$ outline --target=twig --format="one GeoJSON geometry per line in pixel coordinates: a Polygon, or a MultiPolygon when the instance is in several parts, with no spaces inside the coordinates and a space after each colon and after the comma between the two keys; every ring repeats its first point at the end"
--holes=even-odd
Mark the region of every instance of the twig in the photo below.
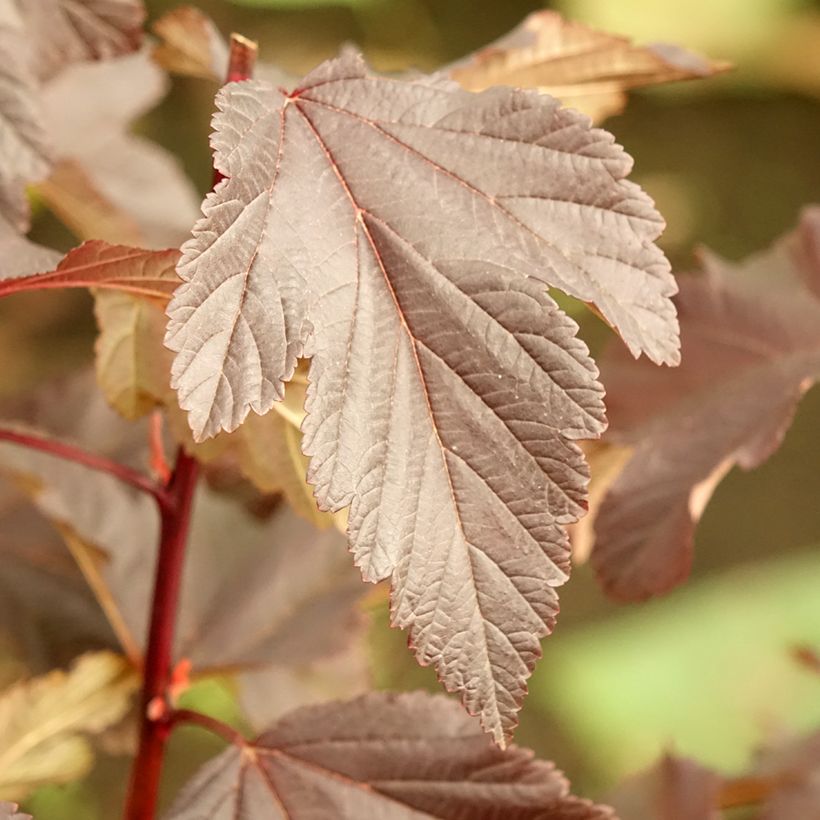
{"type": "Polygon", "coordinates": [[[34,434],[5,428],[0,430],[0,440],[7,441],[27,448],[36,450],[106,473],[131,486],[154,497],[161,510],[166,509],[174,503],[166,489],[141,472],[99,455],[86,451],[79,447],[34,434]]]}
{"type": "Polygon", "coordinates": [[[148,641],[143,672],[143,686],[141,696],[141,723],[139,747],[132,771],[125,816],[126,820],[149,820],[155,816],[158,789],[165,749],[171,726],[162,716],[152,716],[152,704],[157,701],[164,702],[170,681],[174,633],[194,491],[198,472],[198,463],[180,448],[168,490],[174,501],[172,509],[162,511],[160,544],[157,562],[148,641]]]}

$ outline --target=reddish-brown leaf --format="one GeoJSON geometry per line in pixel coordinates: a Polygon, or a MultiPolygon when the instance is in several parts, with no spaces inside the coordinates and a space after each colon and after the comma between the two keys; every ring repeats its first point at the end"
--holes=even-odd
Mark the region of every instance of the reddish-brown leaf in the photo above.
{"type": "Polygon", "coordinates": [[[136,50],[142,41],[142,25],[145,15],[142,0],[15,0],[27,27],[32,46],[32,65],[39,76],[44,79],[52,76],[60,69],[72,63],[112,58],[136,50]]]}
{"type": "Polygon", "coordinates": [[[618,326],[631,349],[668,363],[677,359],[676,319],[669,297],[675,286],[663,256],[653,243],[662,223],[647,197],[625,178],[632,163],[606,132],[590,129],[587,119],[534,92],[499,89],[475,96],[439,80],[398,81],[370,76],[359,56],[349,52],[317,69],[288,96],[260,81],[232,84],[219,93],[213,140],[217,167],[226,178],[204,202],[205,215],[184,247],[179,272],[186,281],[172,299],[167,344],[177,352],[172,380],[198,438],[236,428],[251,411],[269,411],[302,355],[312,357],[303,432],[316,497],[324,510],[351,506],[349,531],[357,563],[371,582],[393,577],[393,624],[406,628],[421,664],[434,664],[448,689],[457,690],[501,744],[510,735],[544,636],[552,629],[557,611],[555,588],[567,579],[568,543],[563,527],[583,513],[587,470],[575,439],[596,437],[604,427],[602,392],[586,347],[575,336],[577,327],[545,293],[549,283],[594,303],[618,326]]]}
{"type": "Polygon", "coordinates": [[[167,820],[243,816],[276,820],[326,817],[341,820],[434,818],[460,820],[604,820],[615,817],[609,809],[570,795],[567,779],[551,763],[534,760],[530,751],[514,747],[502,752],[491,744],[453,702],[442,697],[418,693],[401,695],[373,694],[351,701],[304,708],[290,714],[245,748],[231,748],[202,768],[178,798],[167,820]]]}
{"type": "Polygon", "coordinates": [[[715,772],[690,759],[666,754],[651,768],[626,780],[609,798],[620,820],[696,820],[718,820],[720,815],[717,809],[721,780],[715,772]]]}
{"type": "Polygon", "coordinates": [[[164,96],[168,87],[167,77],[151,60],[147,50],[103,63],[71,66],[45,85],[43,97],[49,133],[54,139],[54,153],[60,161],[57,178],[43,188],[41,194],[51,208],[68,219],[67,223],[83,239],[102,239],[119,244],[135,243],[134,226],[138,232],[139,245],[156,248],[178,246],[196,219],[198,195],[184,173],[178,160],[168,151],[142,137],[128,133],[133,121],[155,106],[164,96]],[[65,164],[73,165],[73,173],[66,173],[65,164]],[[82,209],[72,207],[77,200],[82,200],[82,209]]]}
{"type": "Polygon", "coordinates": [[[515,29],[499,40],[449,68],[448,74],[468,90],[480,90],[495,85],[510,85],[522,87],[537,87],[591,116],[596,122],[623,109],[626,102],[626,91],[636,87],[689,79],[708,77],[728,69],[728,63],[711,61],[678,47],[666,44],[638,46],[627,38],[599,31],[578,22],[566,20],[554,11],[539,11],[531,14],[515,29]]]}
{"type": "Polygon", "coordinates": [[[228,46],[211,19],[196,7],[184,6],[170,11],[153,24],[152,29],[161,42],[153,50],[153,58],[164,68],[170,72],[222,82],[227,75],[228,59],[228,46]]]}
{"type": "Polygon", "coordinates": [[[109,244],[102,241],[92,240],[70,251],[59,263],[54,270],[0,282],[0,296],[19,291],[76,287],[109,289],[136,294],[164,301],[168,299],[180,282],[175,270],[179,255],[179,250],[153,251],[109,244]]]}
{"type": "Polygon", "coordinates": [[[733,464],[751,470],[778,448],[799,399],[820,374],[820,208],[808,208],[796,230],[766,252],[736,266],[706,255],[703,275],[683,278],[677,303],[681,321],[683,362],[674,372],[630,361],[613,347],[602,366],[611,423],[610,438],[636,448],[621,474],[611,485],[597,514],[592,562],[605,589],[619,599],[639,599],[664,592],[682,580],[689,572],[694,527],[717,482],[733,464]]]}

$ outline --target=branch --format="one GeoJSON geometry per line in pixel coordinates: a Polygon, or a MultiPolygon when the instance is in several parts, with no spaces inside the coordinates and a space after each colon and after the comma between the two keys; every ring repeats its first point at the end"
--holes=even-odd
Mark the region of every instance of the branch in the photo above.
{"type": "Polygon", "coordinates": [[[164,715],[154,715],[154,703],[164,704],[170,680],[174,633],[194,491],[198,474],[198,463],[180,447],[176,464],[168,489],[174,503],[170,509],[162,511],[160,543],[156,567],[149,633],[143,673],[143,685],[141,697],[141,723],[139,747],[133,767],[125,816],[126,820],[151,820],[155,815],[159,783],[165,747],[171,728],[164,715]]]}
{"type": "Polygon", "coordinates": [[[5,441],[52,455],[110,475],[138,490],[154,497],[161,511],[168,508],[173,502],[166,489],[161,486],[149,477],[138,471],[102,456],[86,451],[79,447],[38,435],[7,428],[0,428],[0,441],[5,441]]]}
{"type": "MultiPolygon", "coordinates": [[[[174,723],[183,721],[195,722],[213,731],[233,730],[206,716],[184,710],[174,713],[168,708],[168,689],[171,682],[171,663],[174,633],[194,491],[198,472],[197,462],[180,447],[174,471],[167,489],[172,498],[173,506],[161,510],[161,539],[157,562],[148,642],[145,660],[141,701],[141,722],[139,748],[133,766],[124,816],[125,820],[151,820],[155,817],[160,777],[166,744],[174,723]]],[[[227,82],[251,78],[256,56],[256,44],[238,35],[232,35],[227,82]]],[[[222,176],[215,169],[214,186],[222,176]]],[[[231,742],[242,736],[236,733],[228,736],[231,742]]]]}

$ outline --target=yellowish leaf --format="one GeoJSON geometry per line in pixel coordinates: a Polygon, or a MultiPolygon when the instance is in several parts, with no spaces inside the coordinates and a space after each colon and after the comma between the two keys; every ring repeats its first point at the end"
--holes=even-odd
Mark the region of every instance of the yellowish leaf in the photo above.
{"type": "Polygon", "coordinates": [[[107,651],[81,656],[68,672],[57,670],[40,677],[17,683],[0,695],[0,798],[17,801],[39,785],[67,782],[83,775],[92,763],[94,755],[86,737],[101,732],[124,717],[138,683],[135,673],[123,659],[107,651]]]}
{"type": "Polygon", "coordinates": [[[96,345],[96,369],[98,382],[109,404],[127,419],[133,420],[141,417],[168,400],[173,400],[169,387],[171,353],[162,344],[166,321],[162,303],[118,291],[98,291],[95,295],[95,312],[100,332],[96,345]]]}

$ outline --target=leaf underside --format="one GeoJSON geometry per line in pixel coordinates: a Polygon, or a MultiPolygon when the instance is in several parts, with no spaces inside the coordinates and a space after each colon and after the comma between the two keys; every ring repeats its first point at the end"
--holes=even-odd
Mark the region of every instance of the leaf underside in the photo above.
{"type": "Polygon", "coordinates": [[[606,132],[590,129],[587,119],[534,92],[498,89],[474,96],[438,79],[407,82],[370,77],[358,55],[348,53],[316,70],[290,96],[261,82],[234,83],[218,94],[213,141],[216,167],[226,178],[208,198],[178,268],[183,284],[169,306],[167,345],[177,352],[171,380],[199,438],[237,427],[251,410],[264,414],[278,399],[300,356],[311,357],[303,445],[319,506],[334,511],[350,505],[349,534],[356,562],[370,582],[393,576],[392,623],[407,629],[420,663],[434,664],[447,689],[456,690],[500,744],[510,737],[543,636],[552,629],[558,607],[554,588],[566,580],[569,564],[565,525],[583,514],[588,470],[575,440],[599,436],[605,424],[598,374],[573,324],[546,295],[547,283],[596,304],[632,348],[660,362],[677,361],[676,319],[669,296],[676,290],[663,254],[652,244],[663,223],[641,189],[624,179],[632,162],[606,132]]]}

